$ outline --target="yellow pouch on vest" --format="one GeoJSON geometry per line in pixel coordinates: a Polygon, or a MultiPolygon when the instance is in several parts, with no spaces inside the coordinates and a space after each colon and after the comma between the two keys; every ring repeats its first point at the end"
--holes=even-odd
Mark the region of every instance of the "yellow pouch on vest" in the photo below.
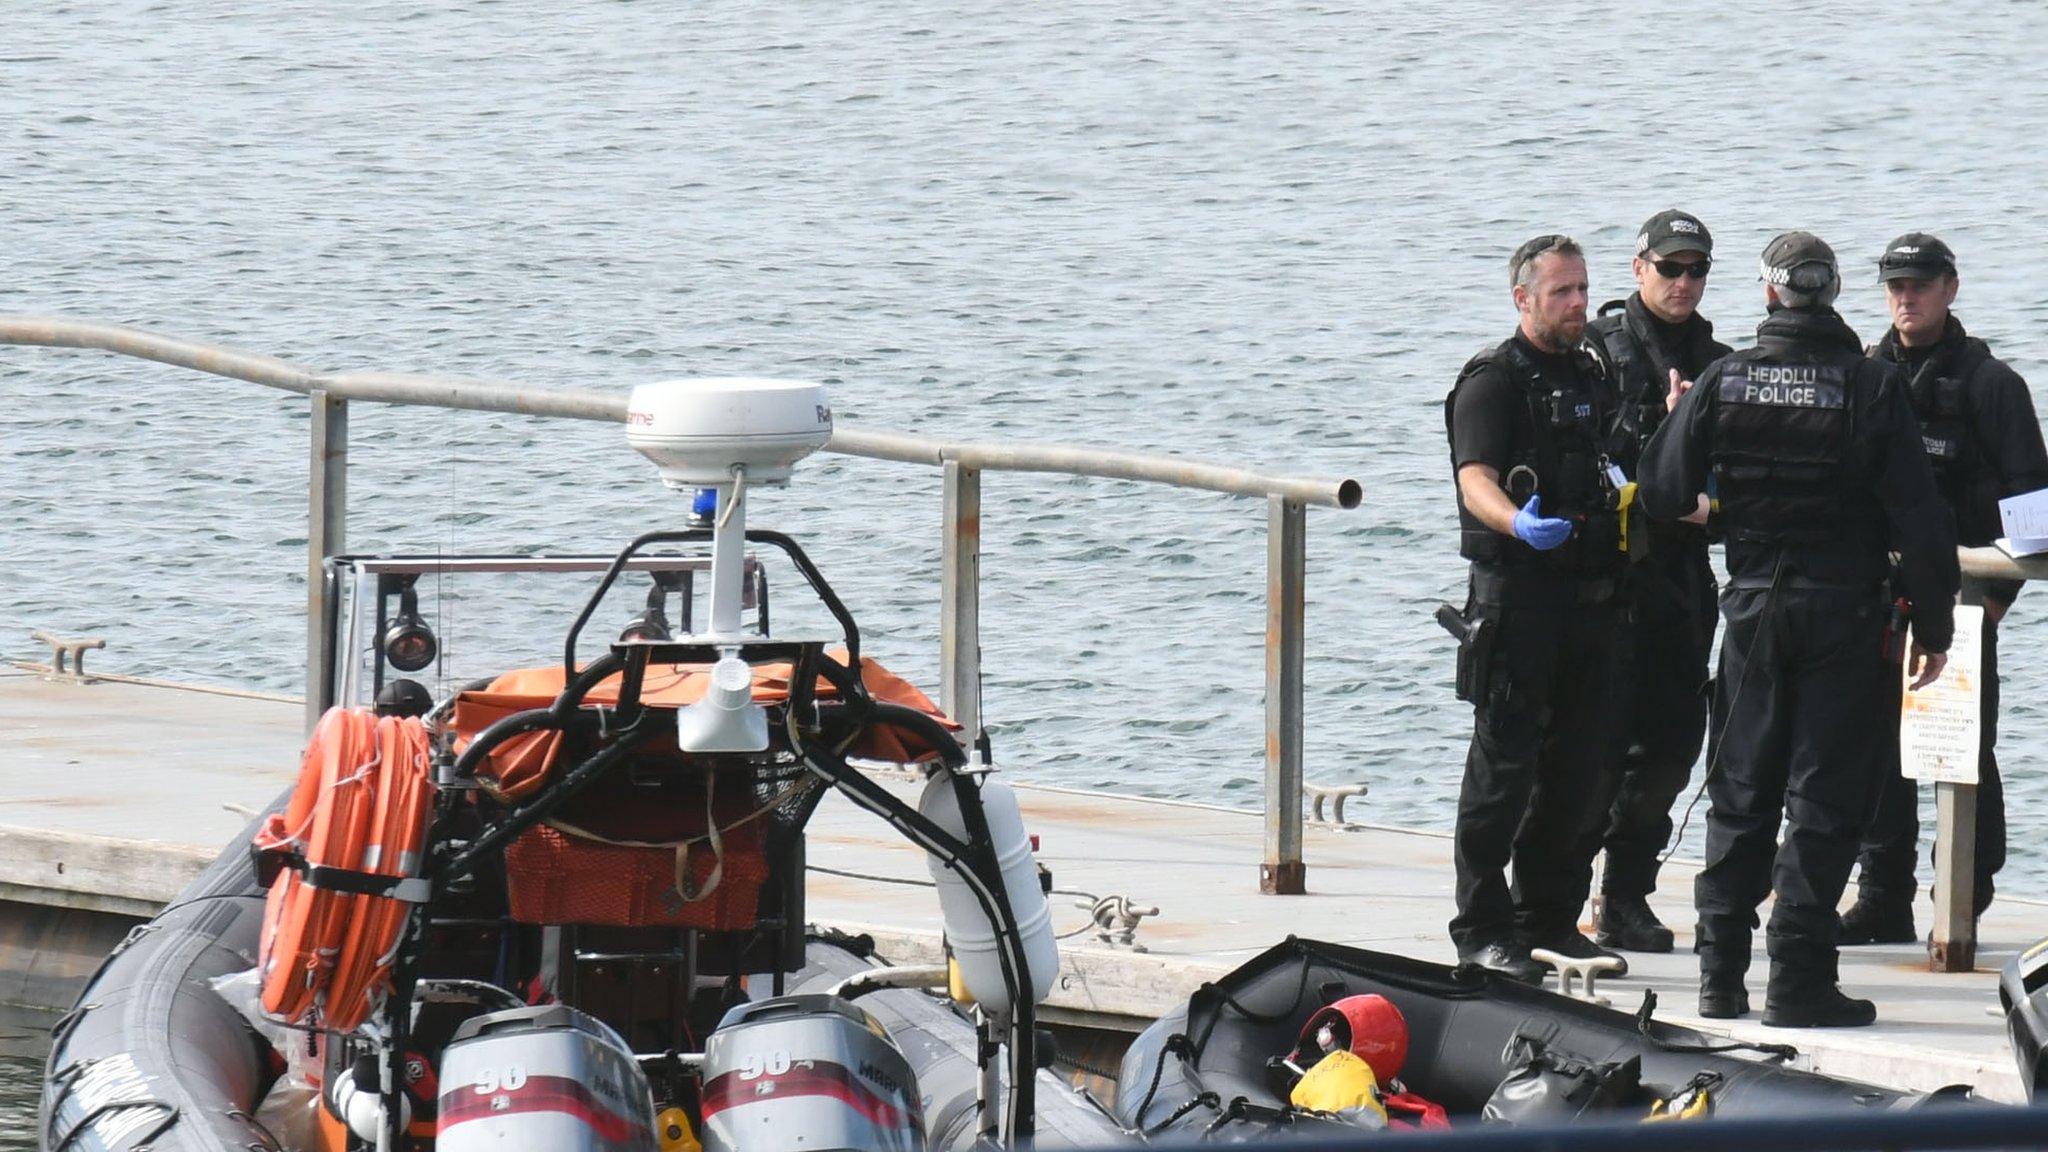
{"type": "Polygon", "coordinates": [[[1630,535],[1631,509],[1637,492],[1638,484],[1632,481],[1621,485],[1618,495],[1619,550],[1625,554],[1630,552],[1630,535]]]}
{"type": "Polygon", "coordinates": [[[1290,1103],[1298,1108],[1331,1113],[1344,1113],[1356,1110],[1377,1114],[1384,1124],[1385,1107],[1379,1096],[1377,1080],[1371,1067],[1366,1061],[1346,1049],[1330,1053],[1308,1070],[1290,1093],[1290,1103]]]}

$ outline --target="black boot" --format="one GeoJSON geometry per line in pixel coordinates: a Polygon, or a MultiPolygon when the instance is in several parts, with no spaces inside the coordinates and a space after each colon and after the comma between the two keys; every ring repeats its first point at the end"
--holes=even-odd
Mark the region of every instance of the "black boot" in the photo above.
{"type": "Polygon", "coordinates": [[[1511,942],[1497,941],[1462,949],[1458,953],[1458,967],[1482,969],[1526,984],[1541,984],[1546,971],[1546,967],[1530,959],[1527,950],[1511,942]]]}
{"type": "Polygon", "coordinates": [[[1914,943],[1918,938],[1910,903],[1859,895],[1855,903],[1841,916],[1837,939],[1839,945],[1914,943]]]}
{"type": "Polygon", "coordinates": [[[1715,1019],[1734,1019],[1748,1014],[1750,1006],[1745,984],[1741,974],[1702,973],[1698,1002],[1698,1012],[1701,1017],[1715,1019]]]}
{"type": "Polygon", "coordinates": [[[1608,948],[1651,953],[1668,953],[1673,950],[1674,936],[1671,930],[1661,923],[1642,896],[1606,895],[1603,899],[1595,938],[1600,945],[1608,948]]]}
{"type": "Polygon", "coordinates": [[[1607,974],[1618,977],[1627,975],[1628,967],[1626,959],[1615,952],[1602,947],[1575,929],[1568,929],[1563,932],[1532,938],[1530,942],[1531,948],[1547,949],[1572,959],[1612,958],[1619,961],[1619,967],[1613,969],[1607,974]]]}
{"type": "Polygon", "coordinates": [[[1873,1001],[1846,996],[1833,982],[1816,988],[1810,984],[1787,982],[1790,986],[1782,988],[1780,979],[1775,972],[1768,988],[1762,1021],[1766,1026],[1794,1028],[1833,1028],[1862,1027],[1874,1024],[1877,1014],[1873,1001]]]}

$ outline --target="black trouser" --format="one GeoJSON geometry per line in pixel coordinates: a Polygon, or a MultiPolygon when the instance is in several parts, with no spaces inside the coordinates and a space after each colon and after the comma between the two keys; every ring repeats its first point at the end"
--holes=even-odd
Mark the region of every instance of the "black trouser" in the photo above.
{"type": "MultiPolygon", "coordinates": [[[[1890,770],[1869,829],[1863,841],[1860,854],[1859,898],[1879,903],[1909,904],[1918,890],[1915,872],[1919,826],[1919,782],[1900,776],[1896,727],[1891,727],[1887,743],[1890,770]]],[[[2006,828],[2003,789],[1995,752],[1999,707],[1999,679],[1997,665],[1997,629],[1987,621],[1984,629],[1980,678],[1981,734],[1973,892],[1976,913],[1981,914],[1993,895],[1994,878],[2006,859],[2006,828]]],[[[1899,685],[1893,680],[1894,702],[1899,685]]]]}
{"type": "Polygon", "coordinates": [[[1620,727],[1614,719],[1621,608],[1610,581],[1575,581],[1543,574],[1502,573],[1475,565],[1467,618],[1485,618],[1495,631],[1475,700],[1475,725],[1460,792],[1454,843],[1457,913],[1450,925],[1451,938],[1461,952],[1511,938],[1546,939],[1574,929],[1590,887],[1590,872],[1613,793],[1620,727]],[[1502,873],[1513,863],[1512,889],[1502,873]]]}
{"type": "Polygon", "coordinates": [[[1871,812],[1873,796],[1882,776],[1882,703],[1897,669],[1883,658],[1884,607],[1877,590],[1801,586],[1788,579],[1778,589],[1733,587],[1721,598],[1726,621],[1714,707],[1714,736],[1709,756],[1706,865],[1696,879],[1697,949],[1703,973],[1734,977],[1747,970],[1759,903],[1773,892],[1777,900],[1766,931],[1774,987],[1784,980],[1784,994],[1835,982],[1837,907],[1871,812]]]}
{"type": "Polygon", "coordinates": [[[1628,728],[1620,781],[1606,832],[1603,891],[1610,895],[1642,897],[1655,890],[1660,855],[1672,835],[1671,807],[1688,782],[1705,737],[1708,708],[1705,687],[1716,619],[1715,586],[1704,538],[1674,541],[1630,572],[1633,639],[1623,677],[1624,721],[1628,728]]]}

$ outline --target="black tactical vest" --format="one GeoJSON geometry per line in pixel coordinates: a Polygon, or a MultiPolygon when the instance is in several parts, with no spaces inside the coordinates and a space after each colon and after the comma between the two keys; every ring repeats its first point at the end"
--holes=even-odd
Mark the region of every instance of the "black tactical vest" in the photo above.
{"type": "Polygon", "coordinates": [[[1922,440],[1942,495],[1954,505],[1983,466],[1983,456],[1975,440],[1966,390],[1969,380],[1991,355],[1986,342],[1973,337],[1963,339],[1961,349],[1952,356],[1943,349],[1918,366],[1907,390],[1919,423],[1922,440]]]}
{"type": "Polygon", "coordinates": [[[1860,364],[1839,358],[1829,362],[1781,360],[1757,348],[1724,359],[1718,385],[1711,469],[1729,536],[1752,543],[1775,544],[1840,539],[1850,490],[1851,396],[1860,364]]]}
{"type": "Polygon", "coordinates": [[[1553,380],[1514,338],[1468,361],[1444,402],[1446,433],[1450,438],[1458,389],[1475,373],[1491,365],[1503,374],[1524,401],[1513,441],[1515,449],[1501,480],[1510,498],[1519,508],[1533,495],[1540,495],[1543,515],[1573,520],[1576,530],[1565,544],[1546,552],[1489,529],[1467,513],[1461,515],[1460,555],[1480,563],[1538,565],[1570,574],[1605,574],[1620,564],[1618,496],[1607,476],[1603,437],[1610,422],[1610,368],[1593,348],[1583,345],[1576,352],[1579,370],[1572,381],[1553,380]]]}
{"type": "Polygon", "coordinates": [[[1643,448],[1667,415],[1665,401],[1668,387],[1646,349],[1642,348],[1627,323],[1626,301],[1617,300],[1601,307],[1598,318],[1589,326],[1589,332],[1600,342],[1614,367],[1615,417],[1609,452],[1632,473],[1643,448]]]}

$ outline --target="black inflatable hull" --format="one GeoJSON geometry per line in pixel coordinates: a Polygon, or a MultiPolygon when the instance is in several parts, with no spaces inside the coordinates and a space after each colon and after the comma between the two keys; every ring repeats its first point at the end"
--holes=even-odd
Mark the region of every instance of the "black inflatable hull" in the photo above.
{"type": "Polygon", "coordinates": [[[135,928],[88,982],[78,1002],[54,1029],[39,1116],[44,1147],[82,1152],[125,1152],[145,1145],[156,1152],[205,1152],[279,1148],[252,1115],[275,1075],[272,1049],[209,984],[212,979],[255,966],[265,897],[245,847],[252,825],[154,920],[135,928]]]}
{"type": "Polygon", "coordinates": [[[1720,1074],[1712,1093],[1716,1117],[1780,1116],[1824,1109],[1887,1109],[1911,1106],[1918,1098],[1906,1093],[1843,1081],[1785,1067],[1782,1062],[1683,1049],[1715,1046],[1717,1037],[1652,1021],[1645,1035],[1631,1015],[1487,975],[1470,975],[1409,958],[1291,938],[1193,995],[1187,1007],[1157,1021],[1135,1041],[1123,1060],[1114,1112],[1122,1124],[1170,1135],[1207,1133],[1210,1140],[1251,1142],[1283,1133],[1303,1134],[1336,1124],[1285,1112],[1284,1081],[1268,1070],[1269,1058],[1290,1052],[1307,1017],[1338,997],[1371,992],[1390,998],[1409,1022],[1410,1041],[1403,1079],[1410,1089],[1444,1106],[1454,1116],[1477,1116],[1510,1068],[1504,1055],[1520,1035],[1595,1065],[1640,1057],[1644,1088],[1675,1090],[1703,1071],[1720,1074]]]}

